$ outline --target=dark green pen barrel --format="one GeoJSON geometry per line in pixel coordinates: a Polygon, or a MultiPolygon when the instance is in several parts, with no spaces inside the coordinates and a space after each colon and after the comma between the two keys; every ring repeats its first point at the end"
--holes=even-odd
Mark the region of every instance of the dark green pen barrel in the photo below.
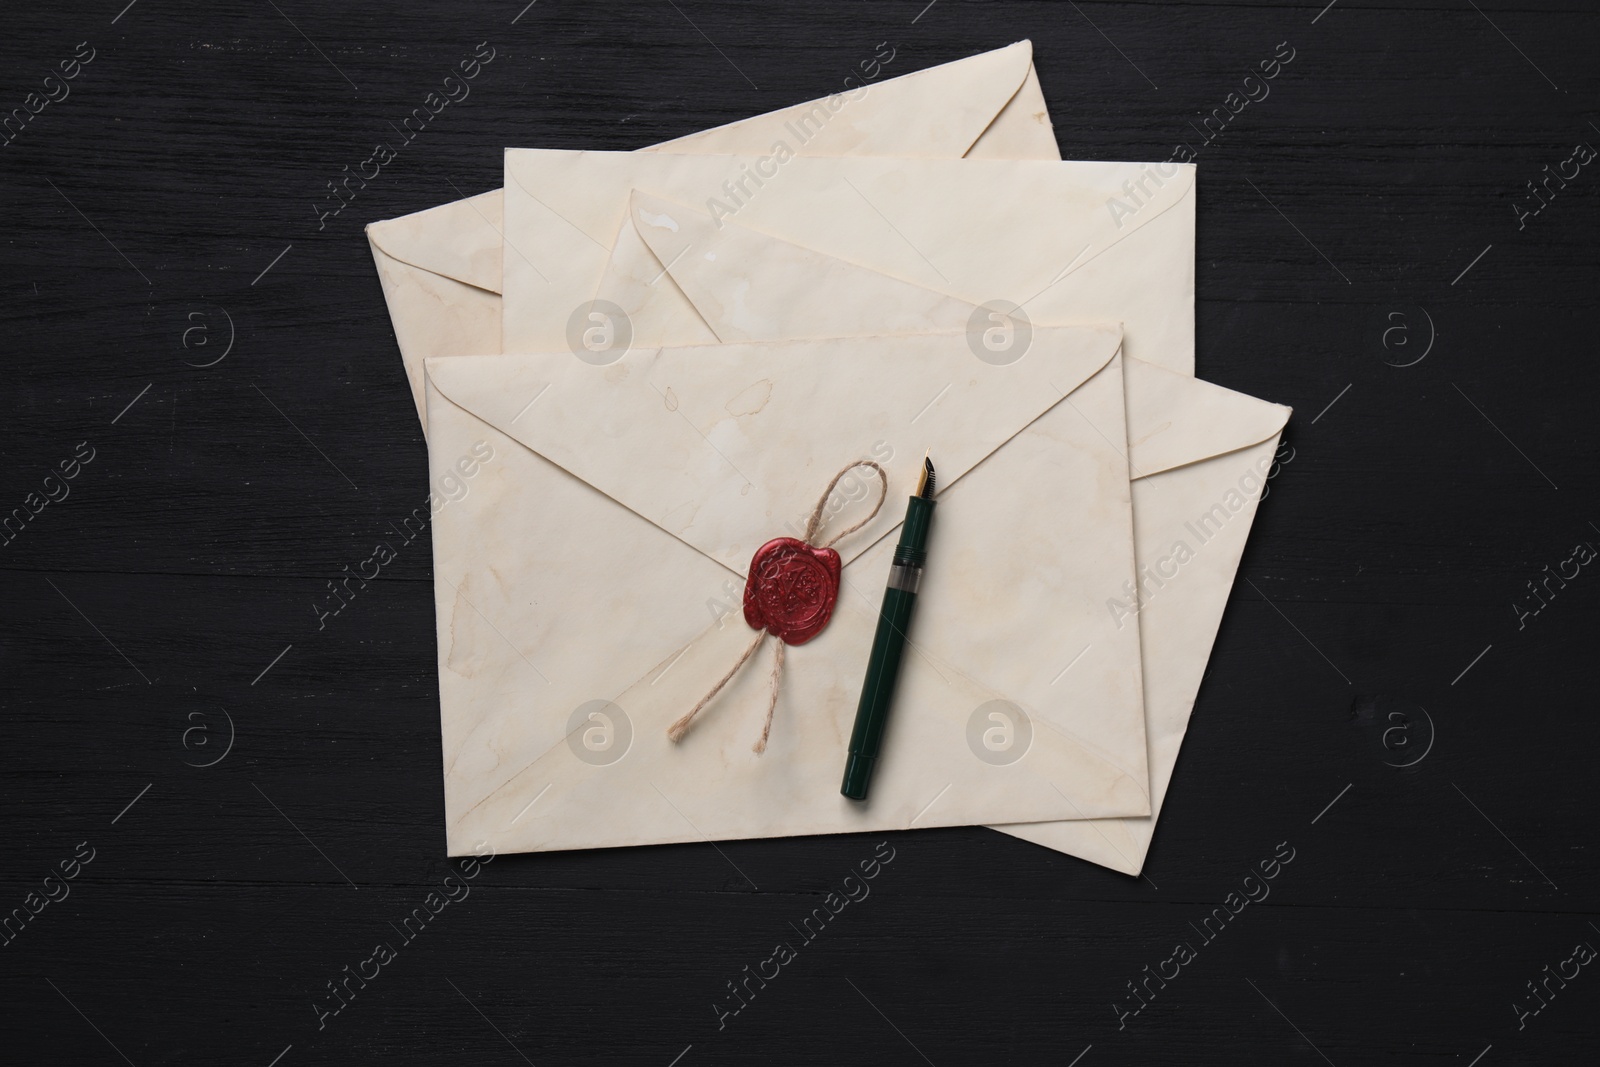
{"type": "Polygon", "coordinates": [[[890,581],[884,595],[850,743],[841,793],[848,798],[864,801],[880,750],[917,595],[916,587],[926,555],[926,543],[935,501],[915,496],[909,500],[907,514],[893,558],[890,581]]]}

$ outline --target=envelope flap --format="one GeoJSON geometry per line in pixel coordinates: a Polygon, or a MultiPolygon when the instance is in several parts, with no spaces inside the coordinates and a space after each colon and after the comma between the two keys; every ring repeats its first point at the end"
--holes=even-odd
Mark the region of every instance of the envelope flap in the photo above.
{"type": "MultiPolygon", "coordinates": [[[[631,351],[601,367],[567,353],[455,357],[427,361],[429,380],[445,397],[735,573],[743,575],[756,548],[776,536],[802,536],[807,518],[836,472],[858,459],[881,460],[890,479],[886,503],[872,523],[836,546],[846,564],[901,522],[917,459],[930,448],[937,458],[941,490],[961,477],[1104,367],[1121,347],[1119,326],[1038,329],[1024,357],[1003,367],[977,359],[964,334],[829,339],[631,351]]],[[[861,476],[828,507],[838,524],[853,523],[876,496],[876,478],[861,476]]]]}
{"type": "MultiPolygon", "coordinates": [[[[538,352],[561,346],[572,309],[597,297],[618,239],[639,237],[628,218],[633,189],[701,206],[727,227],[731,218],[753,230],[979,304],[997,300],[1023,305],[1038,323],[1130,321],[1129,344],[1147,347],[1148,357],[1187,372],[1192,357],[1194,170],[1186,165],[976,159],[820,158],[804,155],[731,156],[507,150],[507,231],[530,262],[507,253],[503,343],[508,351],[538,352]],[[1125,185],[1137,196],[1138,209],[1124,206],[1125,185]]],[[[643,273],[632,292],[644,300],[634,336],[649,344],[701,343],[701,324],[682,314],[688,302],[658,269],[643,273]],[[686,337],[659,328],[683,321],[696,328],[686,337]]]]}
{"type": "Polygon", "coordinates": [[[1089,220],[1090,224],[1076,231],[1073,242],[1083,241],[1071,260],[1050,281],[1044,289],[1055,287],[1193,195],[1197,168],[1192,164],[1161,163],[1079,162],[1070,165],[1056,163],[1062,174],[1075,176],[1052,191],[1053,211],[1066,210],[1073,217],[1089,220]]]}
{"type": "MultiPolygon", "coordinates": [[[[636,187],[630,191],[627,219],[600,287],[603,296],[610,288],[628,310],[649,318],[643,304],[670,305],[672,293],[653,281],[667,274],[717,336],[726,340],[948,329],[965,327],[983,296],[945,292],[746,225],[722,214],[713,201],[697,207],[636,187]],[[620,261],[637,235],[656,260],[644,266],[620,261]],[[623,284],[631,276],[639,283],[623,284]]],[[[1143,210],[1121,214],[1119,199],[1105,197],[1121,183],[1132,187],[1140,172],[1123,164],[1070,164],[1073,180],[1046,184],[1052,199],[1074,203],[1077,229],[1062,250],[1059,271],[1016,296],[1025,313],[1039,309],[1033,302],[1057,286],[1073,286],[1072,276],[1193,192],[1194,167],[1179,167],[1162,181],[1146,165],[1143,210]]]]}
{"type": "Polygon", "coordinates": [[[366,230],[371,245],[396,260],[497,294],[502,291],[503,238],[501,230],[503,211],[503,190],[495,190],[394,219],[369,224],[366,230]]]}
{"type": "Polygon", "coordinates": [[[964,329],[978,305],[766,234],[727,219],[714,219],[704,210],[635,189],[630,196],[630,227],[623,227],[623,236],[637,235],[650,253],[646,266],[621,262],[625,251],[638,248],[638,242],[619,240],[599,292],[629,307],[654,295],[654,286],[626,285],[626,278],[669,276],[718,338],[726,342],[964,329]]]}
{"type": "Polygon", "coordinates": [[[873,155],[950,158],[964,155],[1023,86],[1032,68],[1032,41],[1024,40],[1006,47],[872,84],[866,74],[893,60],[893,49],[886,60],[880,51],[839,81],[841,92],[762,116],[773,121],[758,126],[737,122],[652,146],[641,151],[677,153],[759,154],[772,150],[775,137],[784,140],[793,150],[821,156],[856,154],[869,147],[873,155]]]}
{"type": "Polygon", "coordinates": [[[1129,444],[1129,467],[1135,480],[1164,471],[1255,445],[1282,432],[1292,409],[1167,370],[1139,360],[1126,359],[1124,365],[1129,444]]]}

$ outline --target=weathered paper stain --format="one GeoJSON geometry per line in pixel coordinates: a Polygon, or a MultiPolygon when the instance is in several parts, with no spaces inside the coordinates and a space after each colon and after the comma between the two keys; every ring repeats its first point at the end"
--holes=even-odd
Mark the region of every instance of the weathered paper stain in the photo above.
{"type": "Polygon", "coordinates": [[[450,670],[465,678],[473,678],[486,660],[485,646],[482,635],[474,632],[478,628],[474,621],[478,619],[477,613],[463,588],[469,581],[464,578],[456,587],[450,622],[450,646],[446,662],[450,670]]]}
{"type": "Polygon", "coordinates": [[[1131,447],[1136,447],[1142,445],[1153,438],[1167,431],[1172,425],[1171,420],[1162,422],[1149,432],[1138,438],[1138,440],[1131,442],[1131,447]]]}
{"type": "Polygon", "coordinates": [[[678,232],[680,228],[677,222],[669,215],[664,213],[657,215],[653,215],[641,209],[640,217],[648,225],[657,228],[667,229],[674,233],[678,232]]]}
{"type": "Polygon", "coordinates": [[[762,379],[743,390],[725,404],[725,409],[732,415],[736,417],[756,414],[762,410],[771,398],[773,383],[768,379],[762,379]]]}

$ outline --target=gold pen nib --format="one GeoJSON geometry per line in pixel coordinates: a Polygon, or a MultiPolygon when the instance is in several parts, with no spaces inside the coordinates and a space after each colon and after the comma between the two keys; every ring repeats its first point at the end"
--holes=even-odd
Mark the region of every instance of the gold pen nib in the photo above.
{"type": "Polygon", "coordinates": [[[936,476],[934,467],[929,456],[925,453],[923,466],[920,472],[916,495],[923,498],[932,498],[935,492],[936,476]]]}

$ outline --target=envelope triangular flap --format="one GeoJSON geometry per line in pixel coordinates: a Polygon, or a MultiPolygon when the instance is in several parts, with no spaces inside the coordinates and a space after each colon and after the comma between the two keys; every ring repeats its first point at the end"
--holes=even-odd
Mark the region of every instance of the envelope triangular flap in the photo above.
{"type": "Polygon", "coordinates": [[[1024,158],[1059,159],[1060,155],[1046,103],[1035,67],[1031,63],[1025,81],[991,124],[965,154],[965,158],[1020,159],[1024,158]]]}
{"type": "MultiPolygon", "coordinates": [[[[1175,265],[1149,293],[1139,287],[1140,258],[1107,257],[1104,253],[1161,227],[1151,225],[1193,196],[1193,167],[1173,164],[1159,186],[1155,184],[1161,165],[1027,160],[931,160],[797,157],[737,209],[738,221],[749,228],[979,303],[997,299],[1027,304],[1038,322],[1141,321],[1134,343],[1179,351],[1176,363],[1185,364],[1193,333],[1192,306],[1177,292],[1157,297],[1192,274],[1192,232],[1178,225],[1169,242],[1175,265]],[[1131,218],[1107,209],[1107,195],[1146,173],[1149,196],[1131,218]],[[1109,260],[1114,268],[1097,275],[1084,269],[1109,260]]],[[[596,296],[619,232],[629,223],[630,190],[639,188],[693,204],[762,161],[752,157],[509,149],[506,155],[508,229],[503,343],[511,351],[537,352],[560,346],[571,309],[596,296]],[[530,270],[511,249],[516,242],[543,242],[524,250],[530,270]]],[[[635,336],[650,344],[692,344],[692,340],[637,331],[635,336]]],[[[659,284],[646,295],[649,306],[682,298],[659,284]]],[[[666,318],[652,310],[645,324],[666,318]]]]}
{"type": "Polygon", "coordinates": [[[498,189],[401,217],[369,224],[366,229],[370,244],[388,256],[495,294],[502,292],[502,244],[503,190],[498,189]]]}
{"type": "Polygon", "coordinates": [[[1255,445],[1280,433],[1292,410],[1138,360],[1128,359],[1124,364],[1129,443],[1130,476],[1137,479],[1255,445]]]}
{"type": "MultiPolygon", "coordinates": [[[[1040,226],[1059,242],[1082,242],[1079,250],[1061,249],[1073,257],[1046,287],[1053,288],[1193,195],[1197,170],[1193,164],[1090,161],[1053,164],[1073,180],[1060,182],[1048,202],[1040,206],[1040,226]]],[[[1006,161],[971,161],[976,166],[1006,166],[1006,161]]],[[[941,255],[937,246],[925,250],[931,258],[941,255]]]]}
{"type": "Polygon", "coordinates": [[[648,300],[654,287],[625,284],[630,275],[667,273],[722,342],[791,338],[927,332],[965,329],[976,305],[725,220],[714,219],[707,211],[634,189],[629,212],[631,226],[624,226],[599,294],[616,299],[648,300]],[[632,247],[634,234],[646,244],[654,261],[642,269],[623,262],[623,250],[632,247]]]}
{"type": "MultiPolygon", "coordinates": [[[[764,117],[782,122],[782,132],[775,138],[770,124],[758,130],[737,122],[656,145],[641,151],[740,154],[770,153],[780,139],[791,151],[822,156],[855,154],[869,148],[873,155],[950,158],[961,156],[974,145],[1024,84],[1032,68],[1032,42],[1025,40],[1009,46],[876,83],[864,82],[863,75],[854,71],[854,84],[846,85],[847,75],[841,75],[839,93],[771,113],[764,117]]],[[[861,62],[882,64],[877,55],[861,62]]]]}
{"type": "MultiPolygon", "coordinates": [[[[1040,328],[1023,358],[1001,367],[977,359],[962,333],[632,350],[610,366],[591,366],[569,353],[453,357],[427,361],[429,380],[445,397],[737,574],[745,573],[754,550],[774,536],[800,536],[808,516],[836,471],[888,444],[897,457],[935,451],[942,491],[1110,363],[1121,345],[1119,326],[1040,328]]],[[[872,523],[836,546],[846,564],[900,524],[916,471],[908,463],[889,464],[887,502],[872,523]]],[[[845,524],[863,512],[846,510],[838,516],[845,524]]]]}
{"type": "Polygon", "coordinates": [[[590,298],[614,303],[627,317],[632,336],[644,342],[682,346],[713,343],[719,340],[760,340],[780,338],[722,336],[708,324],[695,299],[682,292],[677,280],[645,242],[636,227],[625,221],[618,231],[599,282],[590,298]]]}
{"type": "MultiPolygon", "coordinates": [[[[674,313],[672,294],[680,292],[695,305],[704,324],[726,340],[965,328],[980,296],[973,290],[966,299],[811,246],[638,187],[630,191],[629,208],[597,293],[617,301],[648,328],[674,313]],[[643,264],[629,261],[640,239],[649,248],[652,258],[643,264]],[[629,278],[658,279],[666,274],[676,286],[628,284],[629,278]]],[[[1081,201],[1075,214],[1054,220],[1045,230],[1057,232],[1056,222],[1072,225],[1077,237],[1060,243],[1061,272],[1028,295],[1016,296],[1026,305],[1075,284],[1073,274],[1192,194],[1194,167],[1181,167],[1136,216],[1116,220],[1095,201],[1116,178],[1139,173],[1126,164],[1072,163],[1072,173],[1082,178],[1057,187],[1057,197],[1081,201]]]]}

